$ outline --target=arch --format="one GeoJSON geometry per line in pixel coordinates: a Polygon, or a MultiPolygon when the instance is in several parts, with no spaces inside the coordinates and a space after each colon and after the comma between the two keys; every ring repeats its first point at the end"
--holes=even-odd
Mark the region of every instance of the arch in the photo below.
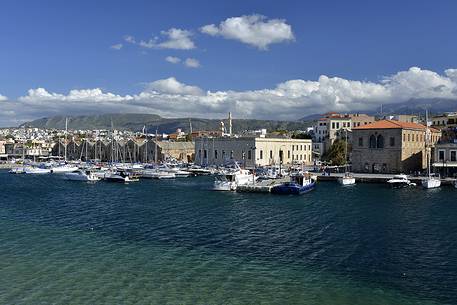
{"type": "Polygon", "coordinates": [[[384,137],[382,135],[378,135],[377,139],[376,143],[377,141],[377,148],[384,148],[384,137]]]}
{"type": "Polygon", "coordinates": [[[371,135],[369,139],[369,148],[376,148],[377,145],[376,144],[377,140],[376,142],[376,137],[375,135],[371,135]]]}

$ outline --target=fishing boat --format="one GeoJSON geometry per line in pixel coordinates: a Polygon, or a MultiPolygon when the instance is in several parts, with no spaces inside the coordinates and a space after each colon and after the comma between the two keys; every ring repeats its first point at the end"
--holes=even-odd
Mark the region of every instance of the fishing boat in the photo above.
{"type": "Polygon", "coordinates": [[[343,177],[338,178],[338,183],[340,183],[342,185],[354,185],[356,182],[355,177],[349,172],[348,171],[347,161],[348,141],[348,133],[346,128],[345,132],[346,136],[345,143],[345,162],[346,160],[345,169],[345,173],[343,177]]]}
{"type": "Polygon", "coordinates": [[[414,183],[409,180],[407,175],[403,174],[398,174],[400,175],[394,175],[393,178],[387,181],[392,187],[397,188],[401,188],[411,186],[416,186],[416,183],[414,183]]]}
{"type": "Polygon", "coordinates": [[[242,169],[238,167],[235,169],[231,169],[223,171],[216,175],[213,187],[213,190],[218,191],[236,191],[238,186],[243,185],[253,184],[255,180],[255,175],[251,174],[249,170],[242,169]]]}
{"type": "Polygon", "coordinates": [[[100,180],[100,177],[95,174],[95,173],[90,171],[78,170],[79,171],[69,173],[65,173],[65,178],[68,180],[74,181],[78,181],[95,182],[100,180]]]}
{"type": "Polygon", "coordinates": [[[271,193],[276,194],[286,194],[301,195],[311,191],[315,188],[316,184],[316,180],[308,173],[300,173],[290,176],[290,181],[273,187],[272,186],[271,193]]]}
{"type": "Polygon", "coordinates": [[[422,180],[422,186],[426,189],[428,189],[437,188],[441,186],[441,180],[439,176],[432,175],[431,172],[431,145],[430,141],[431,137],[429,126],[428,117],[428,113],[426,110],[426,123],[425,146],[427,162],[427,176],[426,178],[422,180]]]}

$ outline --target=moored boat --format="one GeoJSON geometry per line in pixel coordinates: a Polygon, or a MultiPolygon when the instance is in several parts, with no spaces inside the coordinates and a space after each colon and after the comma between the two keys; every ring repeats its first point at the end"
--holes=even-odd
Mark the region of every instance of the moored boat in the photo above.
{"type": "Polygon", "coordinates": [[[286,194],[301,195],[311,191],[315,188],[316,184],[316,180],[308,173],[301,173],[290,176],[290,181],[273,187],[271,189],[271,193],[276,194],[286,194]]]}
{"type": "Polygon", "coordinates": [[[69,173],[65,173],[65,178],[67,178],[69,180],[76,181],[80,181],[95,182],[100,180],[100,178],[95,172],[79,170],[78,171],[69,173]]]}
{"type": "Polygon", "coordinates": [[[395,188],[399,188],[411,186],[416,186],[416,183],[414,183],[409,180],[407,175],[403,174],[398,174],[400,175],[394,175],[393,178],[387,181],[391,186],[395,188]]]}

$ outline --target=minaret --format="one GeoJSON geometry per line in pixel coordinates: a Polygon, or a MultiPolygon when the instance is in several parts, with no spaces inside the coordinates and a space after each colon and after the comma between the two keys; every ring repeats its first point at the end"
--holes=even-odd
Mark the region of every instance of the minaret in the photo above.
{"type": "Polygon", "coordinates": [[[230,111],[228,116],[229,126],[229,136],[232,136],[232,116],[230,111]]]}

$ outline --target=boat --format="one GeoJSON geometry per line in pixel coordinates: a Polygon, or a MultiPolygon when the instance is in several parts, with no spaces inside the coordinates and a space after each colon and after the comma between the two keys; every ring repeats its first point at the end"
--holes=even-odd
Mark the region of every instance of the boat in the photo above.
{"type": "Polygon", "coordinates": [[[24,170],[26,175],[27,174],[47,174],[51,173],[51,170],[46,168],[34,167],[26,167],[24,170]]]}
{"type": "Polygon", "coordinates": [[[428,189],[437,188],[441,186],[441,180],[439,176],[435,176],[431,174],[431,158],[430,153],[431,155],[430,139],[431,137],[429,127],[428,117],[428,113],[426,110],[426,125],[425,146],[427,162],[427,176],[426,178],[422,180],[422,184],[423,188],[428,189]]]}
{"type": "Polygon", "coordinates": [[[14,174],[25,174],[25,167],[14,167],[16,168],[11,168],[9,171],[9,173],[14,174]]]}
{"type": "Polygon", "coordinates": [[[399,188],[411,186],[416,186],[416,183],[414,183],[409,180],[407,175],[403,174],[398,174],[400,175],[394,175],[393,178],[387,181],[391,186],[395,188],[399,188]]]}
{"type": "Polygon", "coordinates": [[[271,189],[271,193],[276,194],[286,194],[301,195],[311,191],[315,188],[316,184],[316,180],[313,179],[313,176],[308,173],[300,173],[290,176],[290,181],[273,187],[271,189]]]}
{"type": "Polygon", "coordinates": [[[356,182],[355,178],[350,172],[346,172],[343,177],[338,178],[337,182],[338,181],[341,185],[354,185],[356,182]]]}
{"type": "Polygon", "coordinates": [[[51,173],[57,174],[61,174],[70,173],[78,171],[79,167],[68,164],[62,164],[64,165],[59,165],[51,168],[51,173]]]}
{"type": "Polygon", "coordinates": [[[72,181],[80,181],[95,182],[100,180],[100,178],[95,172],[89,171],[79,170],[75,172],[65,173],[65,178],[72,181]]]}
{"type": "Polygon", "coordinates": [[[254,184],[255,180],[255,175],[251,174],[249,170],[238,168],[233,170],[233,169],[222,171],[217,175],[216,175],[213,187],[213,190],[218,191],[236,191],[238,186],[243,185],[254,184]]]}
{"type": "Polygon", "coordinates": [[[174,173],[161,170],[156,168],[157,169],[146,169],[141,172],[141,176],[142,178],[157,179],[172,179],[176,178],[176,175],[174,173]]]}
{"type": "Polygon", "coordinates": [[[104,180],[108,181],[109,182],[116,182],[125,183],[129,182],[136,181],[135,179],[131,179],[129,175],[126,172],[122,171],[112,171],[114,172],[109,172],[105,173],[104,180]]]}
{"type": "MultiPolygon", "coordinates": [[[[347,162],[346,162],[345,167],[345,173],[343,177],[338,178],[337,182],[338,181],[341,185],[354,185],[356,182],[355,178],[348,170],[347,162]]],[[[346,130],[345,151],[345,160],[347,161],[347,153],[348,147],[347,149],[348,144],[348,140],[347,129],[346,130]]]]}

